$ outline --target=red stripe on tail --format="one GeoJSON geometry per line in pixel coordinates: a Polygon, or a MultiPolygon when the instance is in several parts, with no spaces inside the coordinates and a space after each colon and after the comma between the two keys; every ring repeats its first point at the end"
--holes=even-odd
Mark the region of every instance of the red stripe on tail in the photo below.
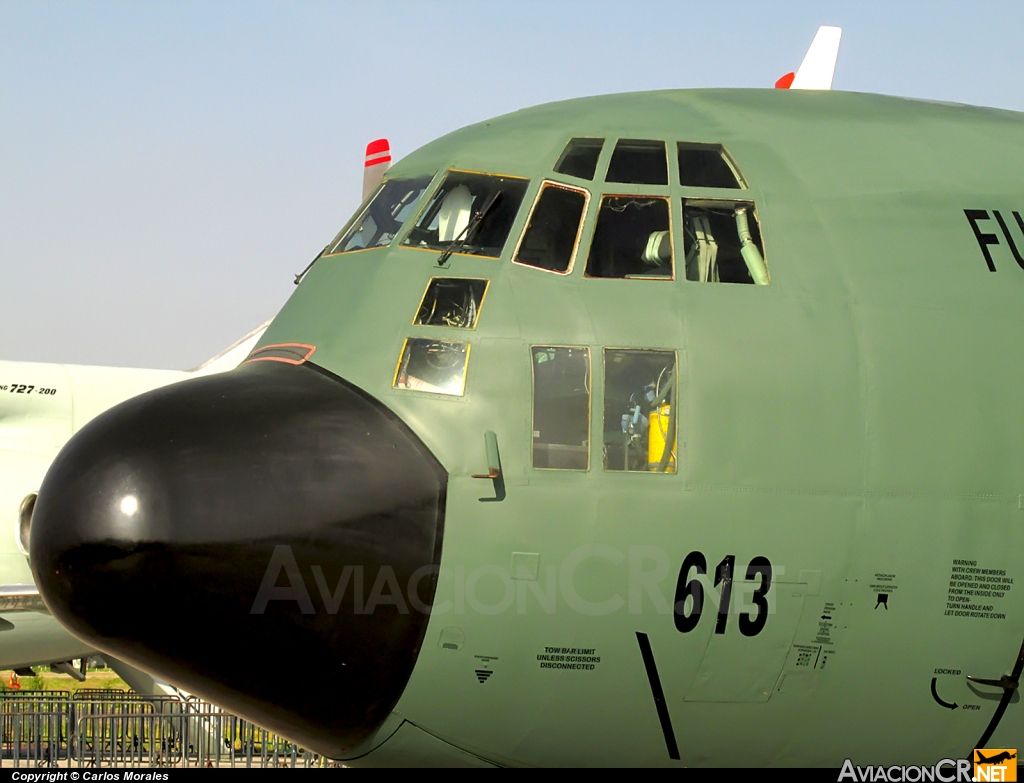
{"type": "Polygon", "coordinates": [[[775,88],[784,89],[789,89],[791,86],[795,78],[795,72],[790,72],[779,79],[775,84],[775,88]]]}
{"type": "Polygon", "coordinates": [[[388,140],[385,138],[381,138],[373,141],[368,144],[366,148],[366,155],[369,156],[379,153],[385,152],[390,153],[390,146],[388,140]]]}

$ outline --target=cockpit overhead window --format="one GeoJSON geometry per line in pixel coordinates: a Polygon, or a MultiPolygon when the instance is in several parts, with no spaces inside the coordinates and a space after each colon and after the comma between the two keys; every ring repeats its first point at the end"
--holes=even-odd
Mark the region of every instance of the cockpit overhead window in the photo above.
{"type": "Polygon", "coordinates": [[[668,185],[668,171],[665,141],[656,140],[619,139],[612,155],[605,181],[614,183],[668,185]]]}
{"type": "Polygon", "coordinates": [[[722,146],[718,144],[704,144],[680,142],[677,144],[680,185],[684,186],[741,189],[747,186],[722,146]]]}
{"type": "Polygon", "coordinates": [[[746,201],[683,199],[684,244],[686,279],[696,281],[768,285],[769,279],[760,230],[754,203],[746,201]]]}
{"type": "Polygon", "coordinates": [[[454,252],[495,258],[500,256],[530,180],[521,178],[474,173],[453,170],[448,172],[443,182],[404,241],[403,246],[445,251],[452,247],[454,252]]]}
{"type": "Polygon", "coordinates": [[[569,141],[554,167],[555,172],[587,180],[593,180],[595,174],[598,161],[604,142],[603,138],[574,138],[569,141]]]}
{"type": "Polygon", "coordinates": [[[577,248],[589,195],[586,190],[545,182],[543,184],[514,258],[513,262],[559,273],[567,273],[572,264],[577,248]]]}
{"type": "Polygon", "coordinates": [[[386,246],[392,241],[405,221],[412,213],[417,203],[432,179],[432,175],[414,178],[387,180],[366,207],[362,214],[354,221],[346,232],[332,243],[325,255],[386,246]]]}
{"type": "Polygon", "coordinates": [[[602,202],[587,261],[586,276],[591,277],[657,279],[670,279],[673,275],[673,242],[671,237],[668,199],[659,197],[605,196],[602,202]]]}

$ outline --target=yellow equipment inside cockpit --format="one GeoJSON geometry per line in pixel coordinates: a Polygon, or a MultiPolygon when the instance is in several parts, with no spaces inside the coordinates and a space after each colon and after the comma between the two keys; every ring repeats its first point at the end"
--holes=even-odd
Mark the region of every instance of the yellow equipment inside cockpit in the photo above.
{"type": "MultiPolygon", "coordinates": [[[[650,413],[649,420],[648,447],[648,467],[651,472],[665,472],[666,469],[661,467],[662,461],[671,429],[671,405],[663,404],[650,413]]],[[[667,472],[675,472],[676,466],[676,443],[673,437],[672,444],[667,465],[667,472]]]]}

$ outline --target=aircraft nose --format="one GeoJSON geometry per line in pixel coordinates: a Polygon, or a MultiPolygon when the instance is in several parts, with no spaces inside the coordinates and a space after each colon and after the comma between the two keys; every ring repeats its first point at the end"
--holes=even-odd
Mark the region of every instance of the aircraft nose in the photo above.
{"type": "Polygon", "coordinates": [[[98,416],[71,439],[46,474],[34,513],[31,560],[36,582],[53,614],[82,640],[316,751],[337,757],[369,736],[391,712],[409,678],[424,636],[439,563],[447,476],[442,467],[408,427],[377,400],[316,366],[253,361],[229,373],[184,381],[131,399],[98,416]]]}

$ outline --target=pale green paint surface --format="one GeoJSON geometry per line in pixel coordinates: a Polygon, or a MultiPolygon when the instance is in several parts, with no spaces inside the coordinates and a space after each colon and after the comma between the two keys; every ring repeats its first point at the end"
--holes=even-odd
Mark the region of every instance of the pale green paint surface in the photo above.
{"type": "MultiPolygon", "coordinates": [[[[441,740],[504,763],[657,764],[669,762],[634,632],[649,634],[685,764],[752,764],[931,763],[968,752],[992,716],[996,691],[972,692],[962,676],[939,676],[941,696],[979,710],[942,710],[929,694],[936,666],[996,678],[1009,669],[1024,636],[1024,513],[1017,505],[1024,488],[1024,318],[1024,275],[1003,243],[992,250],[999,272],[989,273],[962,209],[1024,210],[1024,117],[1014,113],[854,94],[775,91],[689,91],[610,96],[538,107],[455,132],[406,157],[389,174],[392,178],[454,167],[528,176],[532,183],[501,260],[455,256],[445,274],[492,279],[476,331],[410,326],[438,254],[397,247],[323,258],[315,265],[260,343],[314,343],[314,361],[381,400],[413,427],[450,475],[442,564],[447,574],[509,567],[512,551],[540,553],[541,580],[583,544],[607,545],[626,556],[632,547],[655,546],[670,557],[660,589],[670,602],[680,561],[693,549],[705,552],[711,570],[727,554],[736,554],[738,571],[759,554],[781,569],[771,593],[774,611],[762,636],[742,637],[732,616],[726,635],[712,637],[713,609],[685,636],[648,598],[641,614],[628,613],[628,565],[592,557],[576,570],[576,589],[590,602],[621,596],[627,604],[606,616],[587,616],[568,608],[560,593],[552,615],[527,591],[524,614],[447,611],[433,616],[416,669],[397,710],[441,740]],[[600,184],[612,144],[602,154],[581,248],[588,247],[600,192],[673,194],[677,264],[682,255],[678,209],[682,195],[746,196],[756,202],[772,284],[766,287],[583,278],[583,256],[566,278],[510,264],[510,255],[543,177],[582,184],[550,170],[569,137],[599,135],[724,143],[751,187],[745,192],[600,184]],[[604,473],[601,463],[602,347],[675,348],[680,362],[680,472],[669,476],[604,473]],[[593,370],[591,469],[587,472],[535,471],[530,467],[530,344],[590,345],[593,370]],[[458,399],[391,389],[391,380],[406,336],[444,336],[473,342],[466,395],[458,399]],[[952,559],[974,559],[1019,581],[997,605],[1006,621],[945,617],[952,559]],[[788,675],[791,644],[813,644],[826,601],[834,603],[833,654],[824,670],[788,675]],[[595,647],[602,662],[590,672],[540,670],[535,657],[545,646],[595,647]],[[483,432],[497,432],[509,496],[501,503],[481,503],[491,486],[468,475],[486,471],[483,432]],[[875,573],[897,574],[889,609],[875,609],[875,573]],[[439,632],[450,625],[463,629],[467,644],[458,652],[438,647],[439,632]],[[496,656],[492,678],[480,685],[474,655],[496,656]],[[801,571],[822,572],[818,595],[799,582],[801,571]]],[[[1012,703],[991,746],[1019,746],[1024,735],[1024,708],[1012,703]]],[[[479,578],[476,594],[484,603],[498,604],[505,589],[494,575],[479,578]]],[[[457,602],[456,577],[442,575],[436,603],[457,602]]]]}

